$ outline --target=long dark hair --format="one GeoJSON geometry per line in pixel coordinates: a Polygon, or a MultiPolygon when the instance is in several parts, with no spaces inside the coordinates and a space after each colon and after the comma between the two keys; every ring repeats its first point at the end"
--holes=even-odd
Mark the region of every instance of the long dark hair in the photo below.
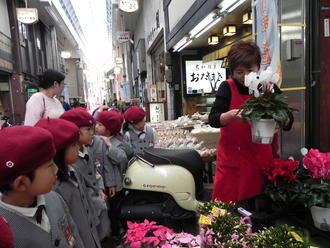
{"type": "Polygon", "coordinates": [[[64,182],[69,180],[68,170],[68,166],[65,163],[65,148],[60,150],[55,154],[54,161],[56,165],[57,165],[59,170],[58,169],[57,177],[60,182],[64,182]]]}

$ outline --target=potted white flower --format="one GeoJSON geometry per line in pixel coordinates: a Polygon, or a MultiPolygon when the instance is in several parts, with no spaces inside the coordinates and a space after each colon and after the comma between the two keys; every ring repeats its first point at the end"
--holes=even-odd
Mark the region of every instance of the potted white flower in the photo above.
{"type": "Polygon", "coordinates": [[[289,107],[286,101],[287,97],[281,94],[274,92],[274,85],[278,82],[279,78],[278,74],[273,72],[269,69],[258,73],[253,72],[245,76],[245,86],[247,86],[252,97],[246,101],[246,103],[241,107],[242,111],[241,113],[243,117],[252,122],[252,138],[253,142],[263,144],[271,144],[275,132],[276,124],[281,128],[285,125],[286,121],[289,120],[289,113],[297,110],[289,107]]]}

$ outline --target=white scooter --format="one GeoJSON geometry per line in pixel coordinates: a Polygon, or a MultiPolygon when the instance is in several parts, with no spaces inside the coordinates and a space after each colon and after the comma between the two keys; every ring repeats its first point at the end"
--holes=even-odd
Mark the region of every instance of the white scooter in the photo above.
{"type": "Polygon", "coordinates": [[[121,216],[122,220],[141,221],[145,219],[154,220],[177,231],[184,231],[194,233],[198,232],[196,216],[196,212],[204,193],[203,186],[203,168],[204,164],[199,154],[194,150],[178,150],[156,149],[152,149],[145,151],[144,155],[136,155],[130,162],[124,178],[123,184],[125,191],[125,196],[121,205],[121,216]]]}

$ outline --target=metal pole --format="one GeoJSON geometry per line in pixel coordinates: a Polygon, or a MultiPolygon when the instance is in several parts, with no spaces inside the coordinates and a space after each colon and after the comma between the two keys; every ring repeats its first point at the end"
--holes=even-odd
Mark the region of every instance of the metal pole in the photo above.
{"type": "Polygon", "coordinates": [[[27,4],[27,0],[25,0],[25,7],[26,9],[28,5],[27,4]]]}

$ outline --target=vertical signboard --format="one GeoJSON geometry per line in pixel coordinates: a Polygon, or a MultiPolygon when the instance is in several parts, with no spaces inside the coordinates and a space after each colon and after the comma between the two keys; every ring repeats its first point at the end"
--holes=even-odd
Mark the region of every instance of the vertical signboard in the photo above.
{"type": "Polygon", "coordinates": [[[277,16],[278,14],[278,0],[255,0],[256,20],[256,44],[260,47],[261,53],[261,69],[265,69],[270,67],[272,71],[277,72],[282,79],[281,67],[280,54],[280,49],[279,32],[277,16]]]}

